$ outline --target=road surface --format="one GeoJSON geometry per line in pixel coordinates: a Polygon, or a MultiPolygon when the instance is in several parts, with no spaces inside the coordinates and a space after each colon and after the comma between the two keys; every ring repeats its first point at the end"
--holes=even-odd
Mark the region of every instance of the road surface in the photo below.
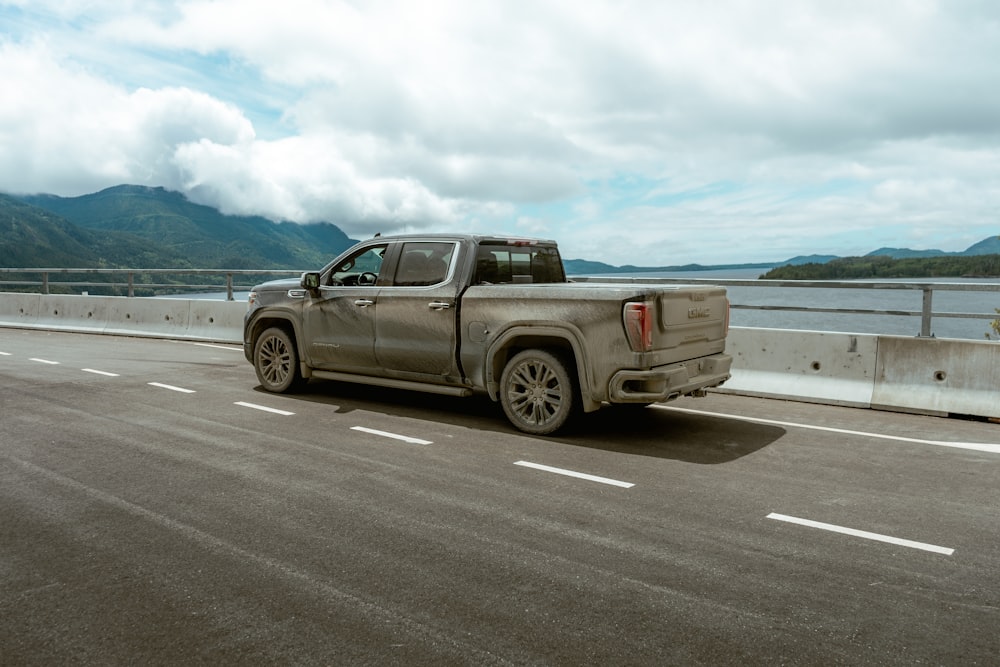
{"type": "Polygon", "coordinates": [[[713,394],[643,410],[601,410],[564,435],[537,439],[515,431],[488,399],[460,399],[316,381],[296,396],[260,392],[252,369],[236,346],[92,335],[1,329],[0,339],[0,664],[427,664],[442,665],[999,664],[1000,641],[1000,425],[713,394]]]}

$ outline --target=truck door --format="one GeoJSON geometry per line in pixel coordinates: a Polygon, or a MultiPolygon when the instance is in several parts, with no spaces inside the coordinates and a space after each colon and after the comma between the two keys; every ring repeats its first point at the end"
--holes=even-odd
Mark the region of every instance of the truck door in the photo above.
{"type": "Polygon", "coordinates": [[[458,380],[460,375],[456,359],[456,331],[457,301],[460,280],[455,276],[459,251],[458,242],[437,240],[433,241],[413,241],[402,244],[393,276],[380,291],[376,320],[375,353],[378,364],[390,375],[427,381],[458,380]]]}
{"type": "Polygon", "coordinates": [[[350,372],[370,372],[377,367],[374,344],[376,311],[380,289],[377,284],[381,273],[382,262],[388,243],[375,243],[361,248],[323,273],[318,294],[306,296],[303,318],[311,365],[317,368],[350,372]]]}

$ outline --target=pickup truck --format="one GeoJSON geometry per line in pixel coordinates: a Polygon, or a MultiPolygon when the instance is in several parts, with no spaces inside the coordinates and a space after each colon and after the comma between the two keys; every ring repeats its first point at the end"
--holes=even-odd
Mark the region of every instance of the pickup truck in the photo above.
{"type": "Polygon", "coordinates": [[[568,282],[555,241],[461,234],[377,236],[354,246],[318,272],[303,273],[299,279],[271,281],[252,288],[244,324],[243,348],[263,389],[273,392],[293,392],[311,377],[460,396],[485,395],[501,405],[510,423],[523,432],[542,436],[559,430],[577,413],[595,411],[604,404],[647,405],[687,395],[701,395],[729,379],[732,358],[724,352],[730,305],[722,287],[568,282]]]}

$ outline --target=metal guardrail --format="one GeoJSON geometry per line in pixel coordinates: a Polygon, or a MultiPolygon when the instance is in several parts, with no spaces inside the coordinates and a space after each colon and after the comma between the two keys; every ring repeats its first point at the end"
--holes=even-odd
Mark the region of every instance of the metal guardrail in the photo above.
{"type": "Polygon", "coordinates": [[[136,288],[148,289],[225,290],[227,294],[227,300],[234,301],[234,292],[252,289],[253,285],[234,285],[234,276],[298,276],[301,271],[285,270],[228,270],[206,269],[142,269],[58,268],[0,268],[0,275],[38,275],[41,279],[33,280],[0,280],[0,286],[39,287],[42,294],[50,294],[53,287],[79,288],[106,288],[126,290],[128,297],[134,297],[136,288]],[[190,282],[160,283],[136,281],[136,277],[171,276],[181,277],[208,276],[221,276],[225,278],[225,282],[202,284],[190,282]],[[102,276],[123,276],[125,280],[105,282],[82,280],[53,280],[53,275],[60,276],[97,275],[102,276]]]}
{"type": "Polygon", "coordinates": [[[760,305],[731,305],[732,309],[865,315],[881,315],[921,317],[921,337],[932,337],[932,317],[946,318],[998,320],[998,313],[937,312],[933,310],[933,295],[935,291],[990,292],[1000,293],[1000,284],[978,283],[947,283],[824,281],[767,280],[660,278],[608,277],[580,277],[574,276],[572,280],[584,282],[589,281],[658,284],[668,283],[677,284],[698,284],[747,287],[818,288],[888,290],[920,290],[922,294],[922,307],[920,311],[833,308],[794,306],[760,305]]]}
{"type": "MultiPolygon", "coordinates": [[[[291,270],[156,269],[41,268],[0,268],[0,276],[19,275],[38,275],[38,280],[0,280],[0,286],[39,287],[44,294],[49,294],[52,287],[76,288],[99,287],[126,290],[129,297],[134,297],[136,288],[148,289],[225,290],[229,301],[234,300],[234,291],[247,291],[254,285],[235,285],[235,276],[298,276],[302,271],[291,270]],[[223,276],[225,284],[136,282],[136,275],[146,278],[153,276],[223,276]],[[53,280],[53,276],[74,276],[78,275],[123,276],[125,280],[106,282],[79,280],[53,280]]],[[[937,312],[932,309],[934,291],[994,292],[1000,294],[1000,284],[980,283],[954,283],[822,281],[670,278],[650,277],[571,276],[572,280],[579,282],[667,284],[701,284],[746,287],[821,288],[883,290],[921,290],[923,298],[921,311],[829,308],[818,307],[740,304],[731,304],[733,309],[773,311],[904,316],[921,317],[921,336],[932,337],[932,318],[954,318],[992,320],[999,319],[996,313],[937,312]]]]}

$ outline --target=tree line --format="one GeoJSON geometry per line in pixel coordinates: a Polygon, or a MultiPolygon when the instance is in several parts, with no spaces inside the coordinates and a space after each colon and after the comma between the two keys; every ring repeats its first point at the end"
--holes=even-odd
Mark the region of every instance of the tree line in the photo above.
{"type": "Polygon", "coordinates": [[[835,259],[825,263],[812,263],[777,267],[762,275],[761,279],[800,280],[840,280],[894,278],[936,278],[959,277],[989,278],[1000,277],[1000,254],[967,256],[947,256],[897,259],[885,256],[848,257],[835,259]]]}

